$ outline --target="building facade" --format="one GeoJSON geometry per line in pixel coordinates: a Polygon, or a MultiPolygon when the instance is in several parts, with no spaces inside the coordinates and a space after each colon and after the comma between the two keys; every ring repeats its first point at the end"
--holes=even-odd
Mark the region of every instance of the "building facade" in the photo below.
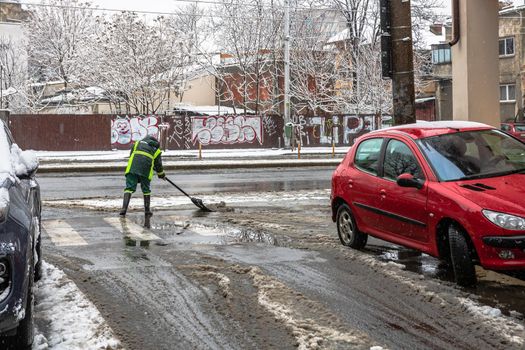
{"type": "MultiPolygon", "coordinates": [[[[499,15],[499,38],[498,42],[499,52],[500,113],[502,122],[517,119],[521,121],[525,120],[524,112],[525,88],[525,35],[525,5],[521,5],[502,10],[499,15]]],[[[438,120],[451,120],[453,107],[452,94],[452,54],[448,42],[432,45],[433,75],[437,85],[436,92],[436,114],[438,120]]],[[[446,24],[445,28],[447,40],[451,39],[451,26],[446,24]]]]}

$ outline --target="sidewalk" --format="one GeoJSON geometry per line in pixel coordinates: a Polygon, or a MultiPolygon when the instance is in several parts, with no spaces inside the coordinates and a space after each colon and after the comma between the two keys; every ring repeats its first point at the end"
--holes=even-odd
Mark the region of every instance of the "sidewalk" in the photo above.
{"type": "MultiPolygon", "coordinates": [[[[253,168],[288,167],[337,166],[348,151],[350,147],[336,147],[334,155],[331,147],[318,147],[314,148],[302,148],[300,160],[298,156],[297,149],[293,151],[281,149],[242,149],[220,150],[203,150],[201,160],[197,150],[167,151],[163,153],[163,162],[166,170],[222,169],[227,168],[253,168]]],[[[124,171],[130,151],[105,151],[83,152],[50,152],[36,151],[40,162],[39,173],[84,172],[119,172],[124,171]]]]}

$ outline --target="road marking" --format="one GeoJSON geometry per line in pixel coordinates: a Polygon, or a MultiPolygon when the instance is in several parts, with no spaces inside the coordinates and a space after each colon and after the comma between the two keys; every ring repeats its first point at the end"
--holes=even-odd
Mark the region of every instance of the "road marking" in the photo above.
{"type": "Polygon", "coordinates": [[[87,245],[87,243],[78,233],[73,227],[63,220],[43,220],[44,229],[50,238],[53,243],[57,246],[80,246],[87,245]]]}
{"type": "Polygon", "coordinates": [[[121,218],[115,218],[111,217],[109,218],[104,218],[104,221],[112,226],[127,237],[134,240],[143,241],[160,240],[160,238],[147,229],[128,220],[121,218]]]}

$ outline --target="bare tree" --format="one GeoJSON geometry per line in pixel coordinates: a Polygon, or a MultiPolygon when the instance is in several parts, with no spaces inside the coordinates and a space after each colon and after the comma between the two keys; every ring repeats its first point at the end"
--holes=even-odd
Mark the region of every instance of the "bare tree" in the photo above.
{"type": "Polygon", "coordinates": [[[221,103],[228,103],[242,108],[246,114],[246,109],[254,109],[256,113],[274,111],[279,103],[278,79],[276,75],[278,60],[280,54],[282,11],[279,11],[272,1],[262,0],[233,0],[233,1],[215,6],[212,11],[217,15],[211,23],[215,33],[222,60],[220,67],[216,72],[219,82],[219,99],[221,103]]]}
{"type": "Polygon", "coordinates": [[[191,56],[187,51],[188,47],[184,41],[189,39],[169,24],[169,20],[163,17],[156,18],[152,23],[148,23],[135,13],[125,12],[113,16],[108,20],[104,19],[100,21],[101,29],[97,38],[98,52],[96,56],[96,63],[93,75],[93,83],[105,89],[116,105],[124,105],[117,109],[140,114],[158,113],[165,107],[172,89],[177,90],[177,84],[181,84],[181,77],[189,64],[191,56]]]}
{"type": "Polygon", "coordinates": [[[29,63],[32,75],[42,81],[51,80],[62,80],[67,88],[69,82],[82,80],[89,70],[90,57],[95,29],[95,19],[90,3],[79,0],[44,0],[41,5],[32,7],[29,20],[26,25],[26,30],[28,38],[29,63]]]}

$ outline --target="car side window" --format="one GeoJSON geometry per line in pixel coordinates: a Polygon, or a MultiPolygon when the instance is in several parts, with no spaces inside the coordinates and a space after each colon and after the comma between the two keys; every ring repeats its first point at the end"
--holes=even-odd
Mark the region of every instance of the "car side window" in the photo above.
{"type": "Polygon", "coordinates": [[[509,131],[510,130],[510,126],[506,124],[502,124],[501,126],[501,130],[505,131],[509,131]]]}
{"type": "Polygon", "coordinates": [[[381,149],[383,142],[383,138],[374,138],[363,141],[359,144],[355,156],[354,163],[357,168],[370,173],[374,175],[378,175],[378,170],[379,160],[381,149]]]}
{"type": "Polygon", "coordinates": [[[423,172],[415,156],[409,147],[404,143],[400,141],[392,139],[389,142],[386,149],[383,169],[385,178],[395,181],[400,174],[408,173],[419,179],[425,179],[423,172]]]}

